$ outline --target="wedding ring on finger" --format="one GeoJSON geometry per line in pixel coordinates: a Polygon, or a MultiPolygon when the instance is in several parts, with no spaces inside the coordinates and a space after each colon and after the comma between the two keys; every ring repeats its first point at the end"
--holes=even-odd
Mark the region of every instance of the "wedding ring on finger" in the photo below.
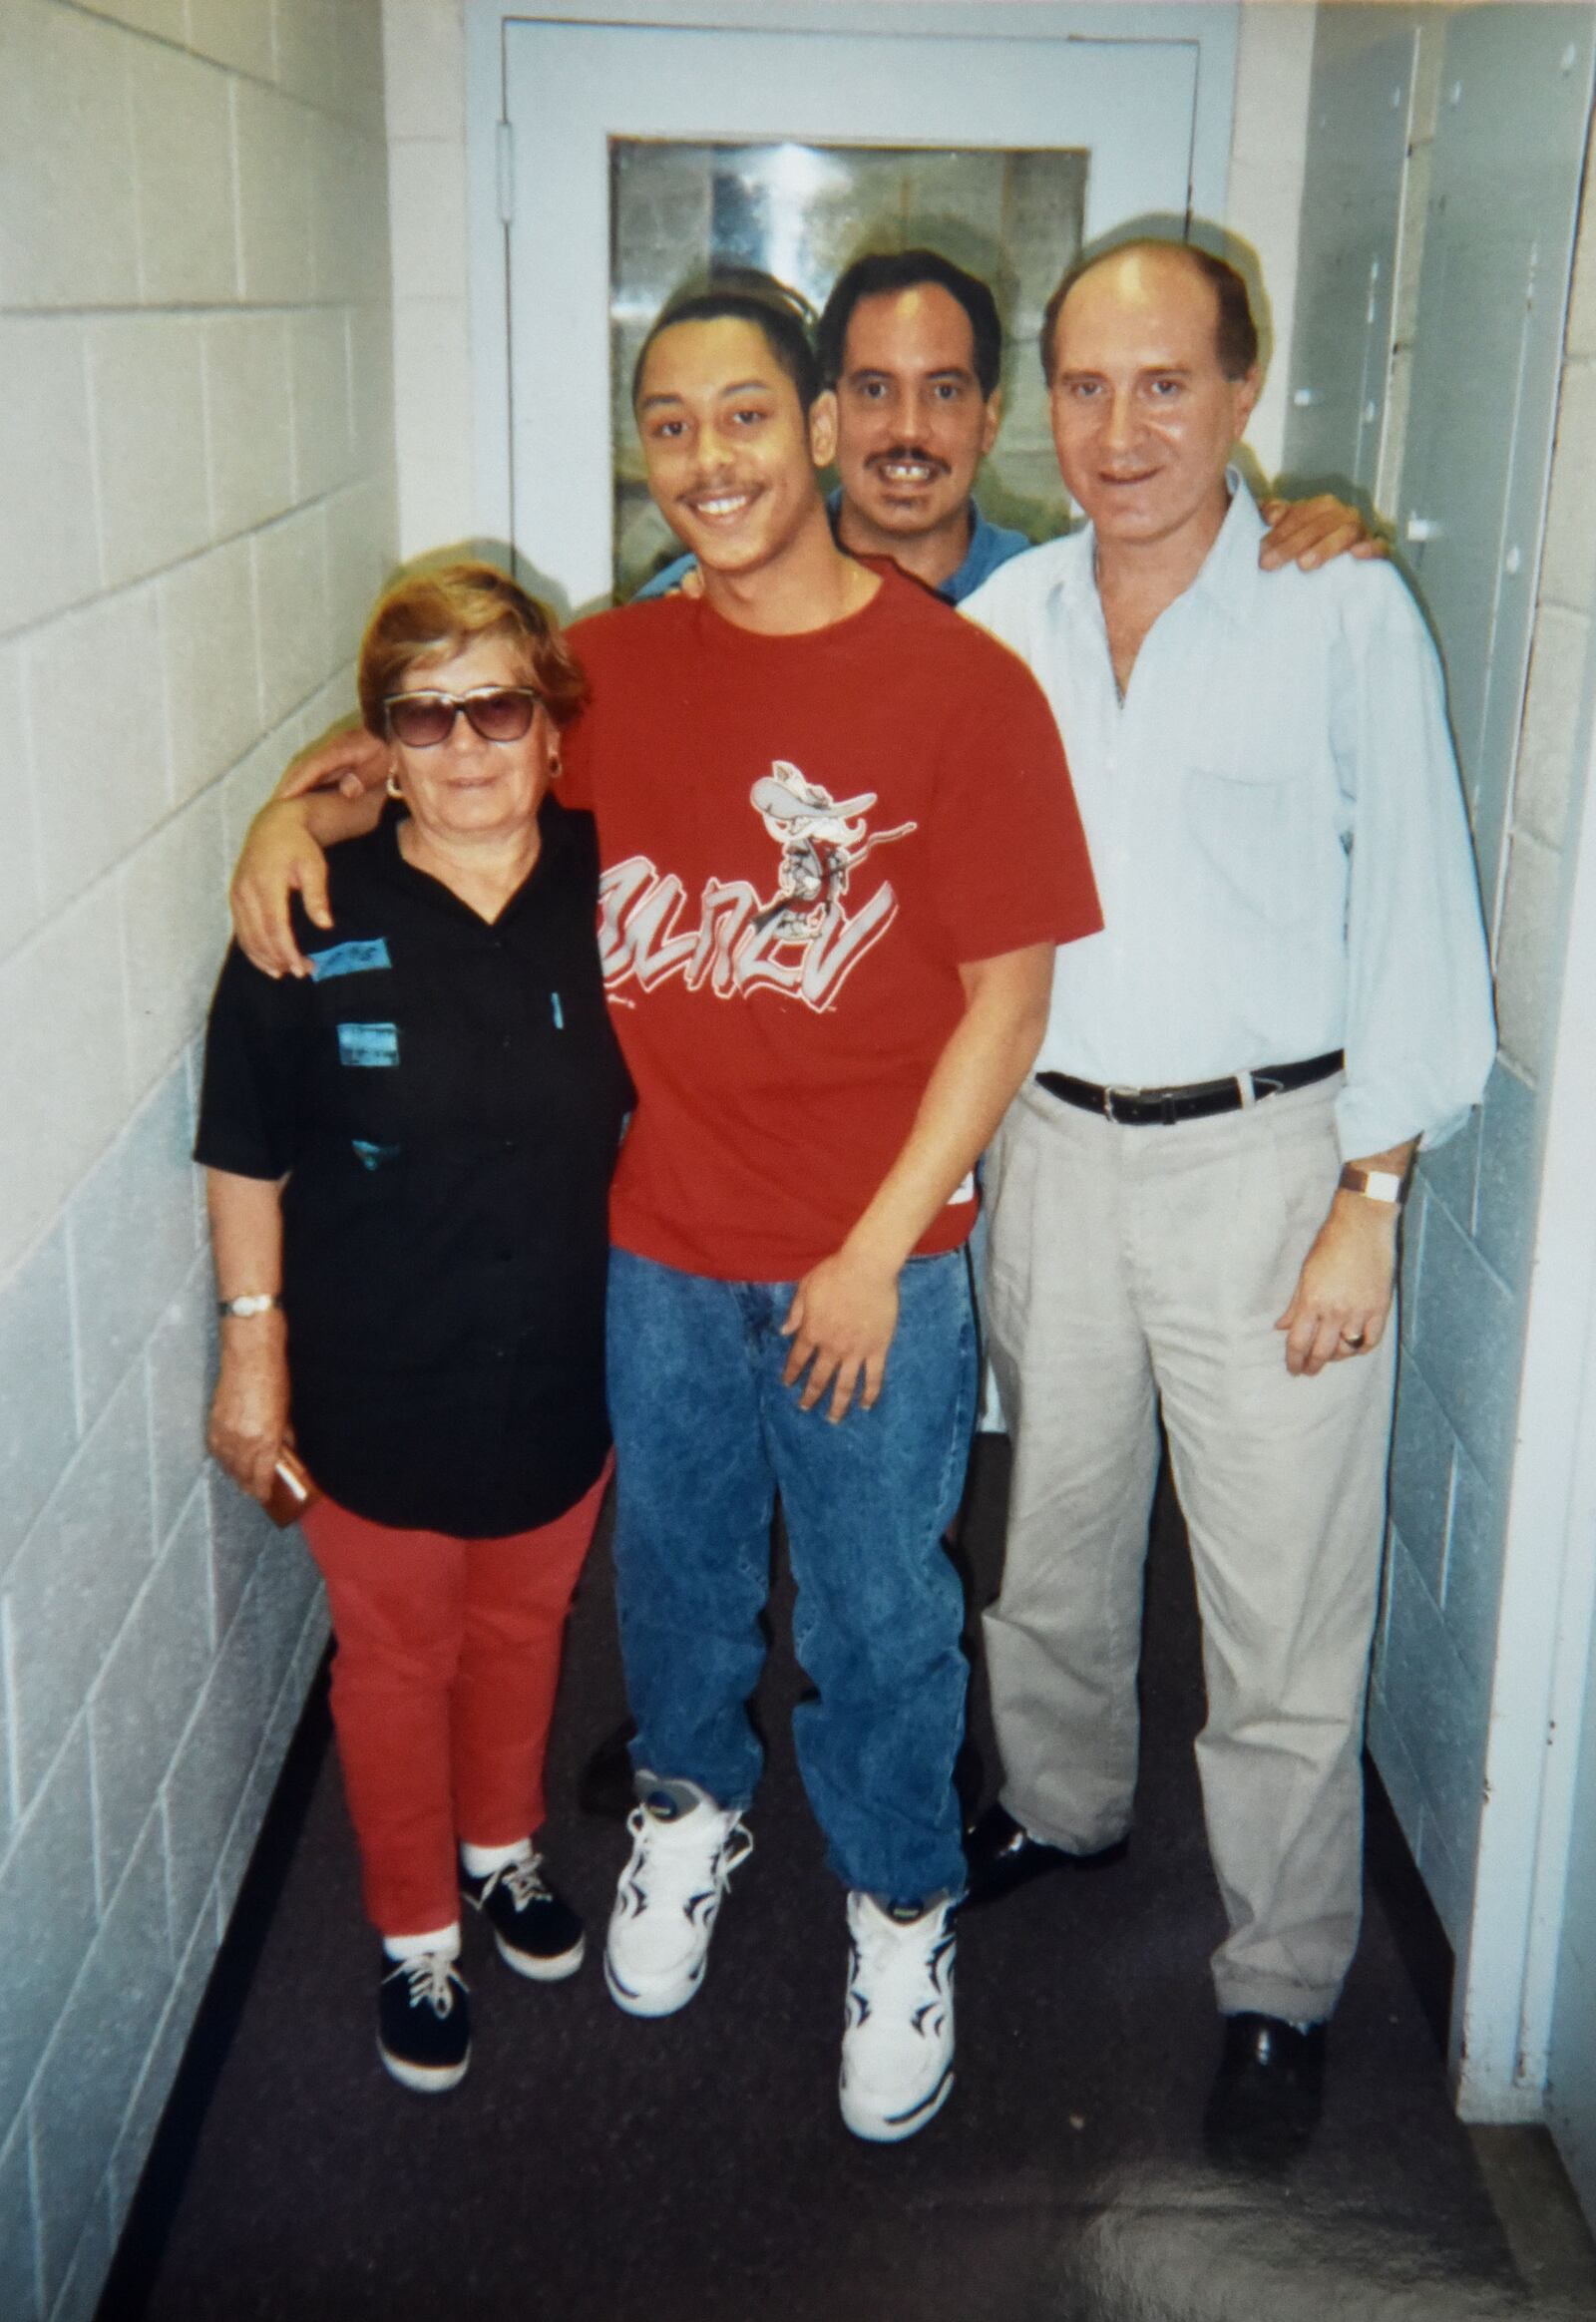
{"type": "Polygon", "coordinates": [[[1349,1333],[1344,1332],[1341,1336],[1343,1345],[1349,1352],[1358,1352],[1364,1348],[1366,1341],[1366,1336],[1363,1332],[1349,1333]]]}

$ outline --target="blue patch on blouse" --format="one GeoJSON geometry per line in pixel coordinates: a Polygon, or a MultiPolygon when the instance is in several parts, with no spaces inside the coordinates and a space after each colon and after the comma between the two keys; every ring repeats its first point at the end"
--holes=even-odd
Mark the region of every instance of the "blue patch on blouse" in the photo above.
{"type": "Polygon", "coordinates": [[[396,1066],[399,1061],[399,1032],[396,1024],[377,1022],[366,1023],[346,1022],[337,1026],[340,1061],[347,1066],[366,1067],[396,1066]]]}
{"type": "Polygon", "coordinates": [[[401,1148],[396,1144],[382,1144],[354,1137],[351,1141],[355,1153],[364,1168],[369,1171],[376,1171],[386,1162],[398,1156],[401,1148]]]}
{"type": "Polygon", "coordinates": [[[389,968],[391,962],[385,938],[339,944],[321,952],[306,954],[314,981],[320,981],[342,975],[389,968]]]}

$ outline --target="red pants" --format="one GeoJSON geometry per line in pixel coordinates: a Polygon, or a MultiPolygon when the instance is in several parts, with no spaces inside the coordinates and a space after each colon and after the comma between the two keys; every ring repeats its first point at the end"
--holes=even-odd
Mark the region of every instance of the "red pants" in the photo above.
{"type": "Polygon", "coordinates": [[[607,1478],[607,1469],[588,1494],[561,1518],[529,1533],[485,1540],[384,1527],[323,1499],[302,1520],[308,1543],[325,1579],[336,1643],[330,1699],[347,1797],[360,1851],[366,1909],[385,1938],[446,1928],[459,1917],[458,1838],[483,1847],[507,1846],[537,1831],[544,1818],[543,1772],[567,1612],[594,1531],[607,1478]]]}

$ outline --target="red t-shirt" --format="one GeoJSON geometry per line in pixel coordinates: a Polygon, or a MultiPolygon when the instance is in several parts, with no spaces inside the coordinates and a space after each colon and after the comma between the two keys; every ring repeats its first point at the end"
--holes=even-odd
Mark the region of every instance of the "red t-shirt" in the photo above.
{"type": "MultiPolygon", "coordinates": [[[[610,1224],[616,1246],[675,1268],[724,1280],[798,1279],[845,1240],[905,1143],[934,1064],[965,1009],[959,965],[1094,932],[1101,918],[1054,718],[1028,670],[1005,648],[911,582],[891,574],[865,609],[821,631],[772,637],[730,625],[704,601],[675,596],[593,616],[572,632],[593,695],[565,742],[568,803],[595,808],[600,849],[600,944],[611,1014],[639,1099],[614,1182],[610,1224]]],[[[974,1188],[963,1188],[919,1245],[931,1253],[959,1246],[975,1220],[974,1188]]]]}

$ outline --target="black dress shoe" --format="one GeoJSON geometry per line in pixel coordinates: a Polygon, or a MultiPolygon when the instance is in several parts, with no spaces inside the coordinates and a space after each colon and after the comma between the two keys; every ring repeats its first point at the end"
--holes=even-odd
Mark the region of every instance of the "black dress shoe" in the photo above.
{"type": "Polygon", "coordinates": [[[623,1821],[637,1802],[629,1745],[637,1731],[629,1717],[598,1745],[583,1766],[578,1783],[578,1804],[584,1814],[623,1821]]]}
{"type": "Polygon", "coordinates": [[[994,1803],[966,1833],[967,1891],[959,1909],[970,1910],[1001,1899],[1014,1890],[1054,1871],[1100,1869],[1124,1858],[1129,1841],[1123,1838],[1093,1853],[1078,1853],[1032,1838],[1000,1804],[994,1803]]]}
{"type": "Polygon", "coordinates": [[[1282,2168],[1308,2147],[1321,2115],[1326,2027],[1322,2022],[1303,2030],[1269,2015],[1248,2012],[1226,2018],[1222,2056],[1205,2115],[1204,2141],[1211,2158],[1223,2165],[1260,2169],[1282,2168]]]}

